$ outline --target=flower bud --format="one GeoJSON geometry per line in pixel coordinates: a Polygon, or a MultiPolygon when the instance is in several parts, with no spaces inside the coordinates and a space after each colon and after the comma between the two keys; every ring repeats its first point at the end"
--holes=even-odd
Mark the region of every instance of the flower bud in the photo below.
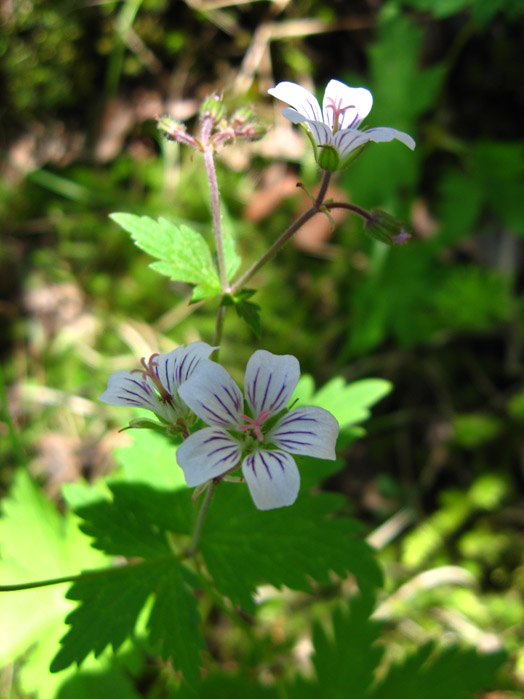
{"type": "Polygon", "coordinates": [[[370,219],[365,222],[366,232],[373,238],[389,245],[400,244],[405,244],[411,236],[405,229],[403,224],[386,212],[381,210],[375,210],[370,213],[370,219]]]}
{"type": "Polygon", "coordinates": [[[211,94],[203,102],[200,109],[200,115],[202,119],[206,119],[211,118],[216,123],[220,121],[225,115],[226,111],[222,101],[222,97],[216,94],[211,94]]]}
{"type": "Polygon", "coordinates": [[[320,146],[317,151],[317,161],[320,168],[324,170],[335,171],[340,170],[340,157],[335,147],[327,145],[328,146],[320,146]]]}

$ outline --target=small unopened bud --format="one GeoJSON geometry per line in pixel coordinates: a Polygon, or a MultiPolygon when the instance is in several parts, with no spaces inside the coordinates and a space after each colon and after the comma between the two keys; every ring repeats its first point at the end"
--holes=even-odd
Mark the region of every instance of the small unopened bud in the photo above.
{"type": "Polygon", "coordinates": [[[177,121],[167,115],[157,116],[157,127],[168,139],[173,140],[178,140],[177,137],[178,135],[186,133],[186,129],[184,125],[177,121]]]}
{"type": "Polygon", "coordinates": [[[167,115],[157,116],[157,127],[167,139],[179,142],[192,147],[197,148],[198,146],[194,138],[187,133],[185,125],[179,122],[167,115]]]}
{"type": "Polygon", "coordinates": [[[338,151],[333,146],[327,145],[318,148],[317,162],[321,169],[331,171],[336,171],[340,169],[340,157],[338,151]]]}
{"type": "Polygon", "coordinates": [[[236,129],[242,127],[248,123],[253,119],[253,113],[251,107],[245,106],[235,111],[231,119],[231,123],[232,127],[236,129]]]}
{"type": "Polygon", "coordinates": [[[205,99],[200,108],[200,115],[202,119],[206,119],[211,118],[216,123],[220,121],[224,117],[226,112],[221,96],[216,94],[212,94],[205,99]]]}
{"type": "Polygon", "coordinates": [[[410,237],[411,239],[411,234],[406,231],[403,224],[386,212],[381,210],[375,210],[370,213],[370,218],[365,222],[366,232],[373,238],[389,245],[399,244],[405,244],[410,237]]]}

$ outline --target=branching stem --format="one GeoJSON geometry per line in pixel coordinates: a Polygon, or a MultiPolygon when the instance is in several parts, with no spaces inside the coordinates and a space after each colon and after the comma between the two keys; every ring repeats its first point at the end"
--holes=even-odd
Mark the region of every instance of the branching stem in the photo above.
{"type": "Polygon", "coordinates": [[[331,176],[331,172],[325,170],[319,192],[314,202],[270,247],[231,287],[231,293],[233,294],[244,286],[261,267],[268,262],[299,229],[310,219],[316,214],[320,212],[329,184],[331,176]]]}

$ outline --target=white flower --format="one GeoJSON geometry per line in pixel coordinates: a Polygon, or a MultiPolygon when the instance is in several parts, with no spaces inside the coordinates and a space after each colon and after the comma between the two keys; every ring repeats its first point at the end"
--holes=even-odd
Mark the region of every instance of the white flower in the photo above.
{"type": "Polygon", "coordinates": [[[365,88],[352,88],[336,80],[330,80],[325,90],[322,111],[318,100],[306,88],[291,82],[280,82],[275,87],[268,90],[271,95],[292,106],[283,109],[283,115],[294,123],[307,125],[306,130],[314,147],[316,160],[323,169],[338,170],[346,166],[362,147],[370,141],[383,142],[397,139],[413,150],[416,144],[413,138],[407,134],[394,128],[382,127],[359,130],[360,124],[370,112],[373,101],[372,94],[365,88]]]}
{"type": "Polygon", "coordinates": [[[130,371],[117,371],[109,377],[106,391],[99,396],[98,400],[113,405],[140,407],[152,410],[163,422],[174,424],[180,418],[185,419],[191,415],[185,403],[178,398],[178,389],[192,374],[202,360],[206,360],[215,348],[204,342],[192,342],[186,348],[182,345],[169,353],[152,355],[147,363],[144,357],[140,362],[143,368],[130,371]]]}
{"type": "Polygon", "coordinates": [[[326,410],[316,407],[302,407],[289,411],[285,410],[300,376],[299,361],[292,355],[277,355],[258,349],[247,362],[244,381],[247,408],[244,408],[244,396],[230,375],[223,367],[209,360],[201,361],[197,371],[179,388],[179,394],[195,414],[209,426],[194,433],[177,449],[177,460],[184,472],[188,487],[197,486],[211,479],[224,475],[242,463],[242,472],[256,506],[262,511],[293,504],[298,494],[300,481],[297,465],[290,454],[307,455],[324,459],[335,460],[335,445],[339,429],[336,419],[326,410]]]}

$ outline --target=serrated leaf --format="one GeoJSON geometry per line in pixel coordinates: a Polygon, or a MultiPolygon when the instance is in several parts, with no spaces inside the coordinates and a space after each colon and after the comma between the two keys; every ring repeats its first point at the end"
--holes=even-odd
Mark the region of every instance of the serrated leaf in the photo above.
{"type": "Polygon", "coordinates": [[[113,497],[112,501],[104,500],[79,508],[76,513],[83,520],[80,526],[81,530],[93,538],[93,546],[111,555],[122,555],[130,557],[155,558],[171,554],[171,550],[167,540],[167,532],[190,535],[194,512],[189,491],[158,491],[143,484],[136,483],[114,482],[109,487],[113,497]]]}
{"type": "MultiPolygon", "coordinates": [[[[17,584],[79,573],[83,566],[94,567],[104,565],[107,559],[89,546],[88,539],[77,529],[73,516],[61,517],[53,505],[33,482],[25,470],[20,470],[16,474],[10,494],[2,502],[3,515],[0,521],[0,578],[3,584],[17,584]]],[[[56,650],[56,644],[65,631],[64,618],[72,606],[64,597],[65,584],[48,587],[2,594],[0,598],[0,629],[10,631],[0,634],[0,665],[11,663],[24,653],[25,658],[19,677],[22,690],[29,695],[38,690],[40,699],[52,699],[70,673],[52,677],[46,670],[56,650]]]]}
{"type": "Polygon", "coordinates": [[[97,658],[109,644],[116,652],[127,637],[133,632],[137,618],[148,597],[154,588],[157,572],[154,565],[123,565],[105,574],[100,574],[93,578],[85,578],[75,583],[67,593],[67,598],[82,603],[67,616],[66,621],[71,627],[66,635],[61,639],[62,647],[53,660],[50,668],[52,672],[59,672],[74,663],[80,664],[93,651],[97,658]]]}
{"type": "Polygon", "coordinates": [[[175,225],[163,218],[159,218],[158,222],[149,217],[122,213],[114,213],[109,217],[130,234],[138,247],[160,260],[149,265],[156,271],[174,280],[196,285],[195,293],[200,298],[206,298],[220,294],[220,282],[214,265],[209,247],[202,235],[184,224],[175,225]]]}
{"type": "Polygon", "coordinates": [[[380,570],[367,545],[352,536],[359,525],[350,520],[328,518],[340,502],[340,498],[322,494],[312,497],[304,493],[292,507],[263,512],[255,508],[245,488],[223,483],[218,490],[205,522],[200,548],[210,575],[220,592],[248,610],[253,609],[252,594],[258,585],[265,582],[279,587],[285,585],[293,589],[310,591],[311,579],[327,584],[330,580],[329,570],[343,576],[351,572],[371,586],[380,585],[382,579],[380,570]]]}
{"type": "Polygon", "coordinates": [[[374,674],[383,654],[383,650],[375,645],[380,635],[381,624],[370,619],[375,603],[374,594],[358,594],[350,600],[348,613],[340,607],[334,610],[332,617],[333,632],[331,637],[318,622],[314,627],[313,640],[315,651],[312,659],[316,672],[319,694],[326,699],[345,697],[367,697],[367,692],[374,679],[374,674]]]}
{"type": "Polygon", "coordinates": [[[369,418],[370,414],[369,408],[380,400],[392,390],[392,383],[382,379],[363,379],[348,384],[340,377],[335,377],[314,393],[314,384],[311,378],[307,376],[302,376],[292,398],[298,399],[301,405],[310,405],[322,407],[330,411],[337,419],[342,429],[363,421],[369,418]]]}
{"type": "Polygon", "coordinates": [[[248,326],[253,332],[257,338],[261,338],[261,333],[260,306],[246,299],[241,299],[234,303],[237,314],[248,326]]]}
{"type": "Polygon", "coordinates": [[[423,646],[400,663],[393,666],[387,675],[369,694],[369,699],[443,699],[470,699],[476,691],[486,690],[492,687],[496,673],[506,659],[504,652],[481,654],[472,649],[465,649],[454,646],[442,649],[436,654],[434,644],[430,643],[423,646]]]}
{"type": "Polygon", "coordinates": [[[200,651],[205,647],[199,631],[200,619],[196,605],[195,599],[187,587],[182,566],[177,565],[169,568],[158,578],[155,593],[155,602],[149,619],[148,626],[150,634],[148,641],[162,658],[167,661],[172,658],[175,666],[182,671],[187,682],[193,686],[198,684],[200,677],[200,651]]]}
{"type": "Polygon", "coordinates": [[[199,650],[203,644],[197,623],[174,629],[169,625],[175,619],[185,624],[188,618],[194,622],[198,617],[195,599],[186,591],[181,564],[174,557],[124,566],[77,581],[66,596],[82,603],[65,619],[72,626],[61,642],[62,646],[51,664],[51,672],[58,672],[74,663],[81,664],[92,651],[97,658],[109,644],[116,652],[127,638],[132,635],[139,615],[150,595],[154,592],[156,599],[149,622],[153,642],[164,655],[166,660],[171,659],[175,668],[179,670],[192,681],[198,676],[198,667],[200,663],[199,650]],[[169,591],[166,587],[168,581],[170,585],[169,591]]]}

